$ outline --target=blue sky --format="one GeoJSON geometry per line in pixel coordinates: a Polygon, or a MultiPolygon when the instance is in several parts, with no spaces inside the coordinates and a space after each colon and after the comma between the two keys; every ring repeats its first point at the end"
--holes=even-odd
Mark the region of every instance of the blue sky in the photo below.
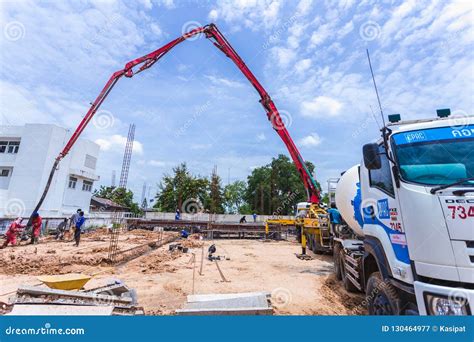
{"type": "MultiPolygon", "coordinates": [[[[154,50],[192,28],[212,22],[218,26],[273,98],[304,158],[316,164],[316,177],[322,183],[360,161],[361,145],[378,137],[378,127],[370,107],[380,120],[365,53],[369,47],[385,113],[402,113],[403,118],[422,118],[434,116],[436,109],[448,107],[457,115],[473,114],[474,54],[473,5],[471,1],[279,1],[275,0],[205,1],[150,0],[134,1],[1,1],[0,21],[3,33],[0,37],[0,120],[1,124],[54,123],[73,130],[112,73],[124,67],[126,62],[154,50]]],[[[101,176],[100,184],[110,184],[112,169],[119,176],[124,146],[129,124],[136,123],[136,139],[128,184],[139,198],[144,182],[152,186],[151,193],[156,191],[156,183],[178,163],[186,161],[193,173],[209,176],[215,164],[224,182],[245,179],[254,167],[264,165],[279,153],[289,154],[272,127],[258,101],[259,97],[231,61],[204,38],[183,42],[150,69],[130,79],[122,78],[82,136],[102,145],[97,174],[101,176]]]]}

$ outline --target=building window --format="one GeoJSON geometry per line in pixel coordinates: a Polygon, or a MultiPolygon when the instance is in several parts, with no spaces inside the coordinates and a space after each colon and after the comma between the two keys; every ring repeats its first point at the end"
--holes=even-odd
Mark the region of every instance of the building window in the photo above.
{"type": "Polygon", "coordinates": [[[18,141],[10,141],[9,143],[8,141],[8,146],[7,153],[14,154],[18,153],[20,142],[18,141]]]}
{"type": "Polygon", "coordinates": [[[0,169],[0,177],[9,177],[10,174],[10,170],[8,169],[0,169]]]}
{"type": "Polygon", "coordinates": [[[85,180],[83,181],[82,190],[85,191],[91,192],[92,191],[92,187],[93,183],[94,182],[85,180]]]}
{"type": "Polygon", "coordinates": [[[94,169],[96,168],[97,158],[94,157],[90,155],[86,154],[85,158],[85,162],[84,165],[89,168],[94,169]]]}
{"type": "Polygon", "coordinates": [[[69,176],[69,181],[68,186],[69,188],[74,189],[76,188],[77,180],[77,178],[71,176],[70,178],[69,176]]]}
{"type": "Polygon", "coordinates": [[[380,144],[379,148],[379,152],[381,159],[381,168],[374,170],[369,170],[369,174],[370,186],[374,188],[377,188],[393,197],[394,197],[394,189],[392,180],[390,163],[388,159],[384,146],[380,144]]]}
{"type": "Polygon", "coordinates": [[[0,141],[0,153],[5,153],[14,154],[18,153],[20,142],[21,141],[8,141],[2,140],[4,141],[0,141]]]}

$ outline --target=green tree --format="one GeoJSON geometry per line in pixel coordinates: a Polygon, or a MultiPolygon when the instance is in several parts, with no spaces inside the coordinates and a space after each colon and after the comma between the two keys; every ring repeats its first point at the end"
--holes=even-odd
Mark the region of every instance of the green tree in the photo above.
{"type": "Polygon", "coordinates": [[[143,213],[138,204],[133,201],[133,192],[124,188],[120,187],[105,186],[101,186],[99,190],[94,190],[94,196],[108,199],[118,204],[128,208],[131,212],[138,215],[143,213]]]}
{"type": "Polygon", "coordinates": [[[252,173],[247,178],[247,188],[245,194],[245,200],[250,206],[252,210],[259,214],[266,214],[270,211],[269,204],[270,195],[271,191],[270,189],[271,167],[268,165],[264,166],[253,169],[252,173]]]}
{"type": "Polygon", "coordinates": [[[329,200],[329,195],[328,193],[324,193],[324,195],[322,195],[322,197],[321,202],[327,205],[330,205],[329,200]]]}
{"type": "MultiPolygon", "coordinates": [[[[251,211],[250,206],[244,207],[247,204],[245,200],[245,196],[247,187],[245,181],[236,181],[224,187],[224,195],[226,212],[231,214],[244,213],[243,210],[251,211]]],[[[244,212],[248,214],[250,212],[244,212]]]]}
{"type": "Polygon", "coordinates": [[[158,187],[158,191],[154,208],[167,212],[174,212],[177,208],[184,212],[196,212],[204,210],[204,204],[209,202],[209,193],[208,195],[209,181],[205,178],[192,176],[184,162],[173,169],[173,175],[165,175],[158,187]]]}
{"type": "MultiPolygon", "coordinates": [[[[247,189],[245,199],[250,206],[252,210],[259,214],[276,215],[284,215],[293,214],[296,204],[307,200],[307,194],[299,174],[295,166],[291,160],[284,155],[280,155],[276,158],[273,158],[270,164],[254,169],[247,179],[247,189]]],[[[309,162],[305,162],[310,173],[314,172],[314,165],[309,162]]]]}
{"type": "Polygon", "coordinates": [[[223,190],[221,184],[221,180],[216,171],[214,171],[211,176],[210,184],[209,189],[209,201],[207,206],[206,204],[206,208],[212,213],[223,214],[224,212],[224,197],[223,190]]]}

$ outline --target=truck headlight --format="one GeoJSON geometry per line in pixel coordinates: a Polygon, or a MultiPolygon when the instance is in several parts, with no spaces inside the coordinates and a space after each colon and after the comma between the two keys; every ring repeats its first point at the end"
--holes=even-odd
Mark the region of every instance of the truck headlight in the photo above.
{"type": "Polygon", "coordinates": [[[459,297],[457,298],[446,297],[433,294],[426,294],[425,296],[427,307],[427,311],[429,315],[448,316],[454,316],[469,315],[469,309],[467,299],[459,297]]]}

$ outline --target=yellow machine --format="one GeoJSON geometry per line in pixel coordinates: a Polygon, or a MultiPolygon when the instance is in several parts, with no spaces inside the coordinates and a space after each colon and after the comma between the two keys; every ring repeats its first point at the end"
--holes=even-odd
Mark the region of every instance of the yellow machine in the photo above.
{"type": "Polygon", "coordinates": [[[306,249],[307,247],[315,253],[319,254],[331,251],[331,237],[328,214],[326,210],[318,205],[313,204],[306,202],[302,202],[297,204],[297,213],[295,223],[298,232],[300,232],[302,248],[302,256],[306,255],[306,249]]]}
{"type": "Polygon", "coordinates": [[[297,204],[295,219],[282,219],[284,218],[267,219],[265,222],[266,235],[270,231],[269,226],[274,225],[293,227],[296,227],[298,240],[301,241],[302,247],[302,254],[298,257],[305,258],[306,254],[306,248],[308,248],[316,254],[331,252],[331,239],[328,214],[326,210],[318,205],[312,204],[308,202],[301,202],[297,204]]]}

